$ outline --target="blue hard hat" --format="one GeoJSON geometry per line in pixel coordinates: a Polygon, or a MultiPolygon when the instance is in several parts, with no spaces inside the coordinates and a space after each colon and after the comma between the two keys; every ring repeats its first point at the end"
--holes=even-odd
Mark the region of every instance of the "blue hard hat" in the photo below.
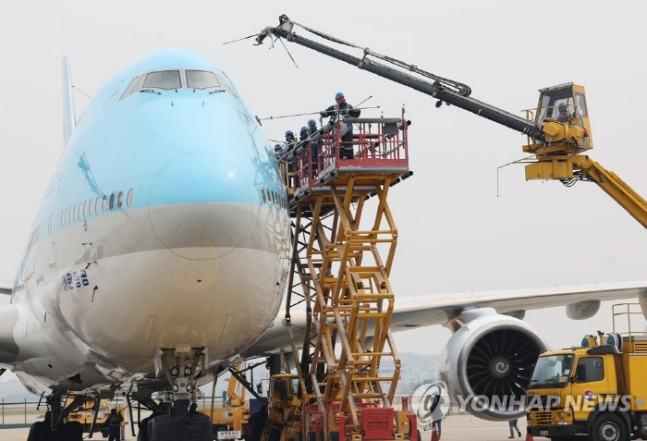
{"type": "Polygon", "coordinates": [[[275,148],[280,148],[281,146],[281,144],[275,144],[274,148],[277,149],[275,148]]]}
{"type": "Polygon", "coordinates": [[[309,127],[310,126],[312,126],[316,125],[316,121],[314,119],[310,119],[308,122],[309,127]]]}
{"type": "Polygon", "coordinates": [[[301,129],[301,132],[308,131],[308,128],[305,126],[304,125],[301,129]]]}
{"type": "Polygon", "coordinates": [[[293,135],[293,132],[291,130],[287,130],[285,133],[285,135],[286,137],[290,135],[293,135]]]}
{"type": "Polygon", "coordinates": [[[337,94],[336,92],[335,99],[336,99],[344,97],[344,94],[342,92],[338,92],[337,94]]]}

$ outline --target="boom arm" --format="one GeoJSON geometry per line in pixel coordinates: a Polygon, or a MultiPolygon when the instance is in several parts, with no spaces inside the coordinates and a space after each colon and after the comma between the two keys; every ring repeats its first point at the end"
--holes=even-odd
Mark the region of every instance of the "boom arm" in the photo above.
{"type": "Polygon", "coordinates": [[[314,41],[301,37],[293,32],[294,26],[299,26],[328,40],[341,44],[358,48],[354,45],[317,31],[305,27],[289,20],[287,16],[283,15],[279,18],[281,24],[277,27],[267,27],[256,38],[257,44],[262,44],[263,40],[270,34],[298,44],[334,58],[434,97],[443,102],[453,105],[527,135],[540,142],[544,142],[544,135],[541,127],[531,121],[470,97],[471,89],[466,85],[440,77],[390,57],[381,55],[364,48],[364,56],[359,58],[314,41]],[[369,56],[380,59],[395,66],[433,80],[433,82],[423,79],[373,60],[369,56]]]}
{"type": "MultiPolygon", "coordinates": [[[[588,180],[594,182],[629,213],[635,219],[644,227],[647,228],[647,202],[627,184],[613,172],[607,170],[602,166],[585,155],[576,155],[572,157],[573,167],[576,170],[575,175],[575,179],[588,180]]],[[[565,184],[569,184],[568,180],[565,184]]]]}

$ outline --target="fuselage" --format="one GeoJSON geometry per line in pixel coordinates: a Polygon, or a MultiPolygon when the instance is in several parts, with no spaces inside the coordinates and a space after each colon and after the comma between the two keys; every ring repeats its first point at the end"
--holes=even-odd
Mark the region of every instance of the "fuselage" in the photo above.
{"type": "Polygon", "coordinates": [[[204,347],[211,368],[236,356],[261,336],[275,317],[280,304],[287,272],[289,233],[287,206],[276,162],[261,129],[224,73],[205,59],[189,51],[169,50],[147,57],[114,77],[97,93],[72,134],[45,195],[17,276],[11,303],[3,313],[13,324],[13,338],[18,351],[14,360],[5,354],[0,361],[13,367],[23,382],[36,393],[72,385],[75,390],[154,375],[154,355],[159,349],[204,347]]]}

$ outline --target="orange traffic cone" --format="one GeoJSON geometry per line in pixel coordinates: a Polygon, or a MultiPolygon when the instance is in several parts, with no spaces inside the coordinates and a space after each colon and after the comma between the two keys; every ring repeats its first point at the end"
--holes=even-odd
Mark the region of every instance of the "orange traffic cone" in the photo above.
{"type": "Polygon", "coordinates": [[[532,435],[531,436],[527,430],[526,441],[534,441],[534,437],[532,435]]]}
{"type": "Polygon", "coordinates": [[[431,441],[439,441],[437,427],[435,422],[432,423],[431,436],[431,441]]]}

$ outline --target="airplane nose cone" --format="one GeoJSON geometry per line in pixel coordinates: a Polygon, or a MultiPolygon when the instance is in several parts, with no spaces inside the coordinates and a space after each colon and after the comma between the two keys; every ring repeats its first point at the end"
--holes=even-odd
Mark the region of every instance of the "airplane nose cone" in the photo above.
{"type": "Polygon", "coordinates": [[[149,217],[152,228],[159,241],[169,250],[182,257],[193,260],[207,260],[219,258],[239,246],[248,234],[253,217],[251,188],[241,173],[231,162],[220,156],[206,152],[192,152],[179,157],[167,164],[157,176],[152,186],[149,198],[149,217]]]}

